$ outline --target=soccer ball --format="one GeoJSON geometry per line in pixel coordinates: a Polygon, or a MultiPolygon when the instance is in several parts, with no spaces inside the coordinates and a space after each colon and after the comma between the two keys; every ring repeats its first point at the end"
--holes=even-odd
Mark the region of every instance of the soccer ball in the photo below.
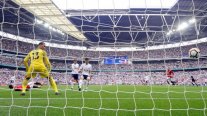
{"type": "Polygon", "coordinates": [[[198,58],[200,54],[200,49],[196,48],[191,48],[189,51],[189,57],[192,58],[198,58]]]}

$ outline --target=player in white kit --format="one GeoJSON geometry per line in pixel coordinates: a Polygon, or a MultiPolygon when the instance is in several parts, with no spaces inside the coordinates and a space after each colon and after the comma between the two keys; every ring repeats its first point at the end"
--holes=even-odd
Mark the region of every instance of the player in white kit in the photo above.
{"type": "Polygon", "coordinates": [[[79,64],[77,63],[77,59],[75,58],[71,66],[72,70],[71,75],[72,73],[71,87],[71,89],[73,89],[74,83],[78,83],[78,88],[80,92],[81,90],[81,88],[79,78],[79,64]]]}
{"type": "Polygon", "coordinates": [[[14,71],[14,76],[11,77],[8,83],[10,89],[13,89],[16,85],[15,81],[16,79],[17,74],[17,70],[14,71]]]}
{"type": "Polygon", "coordinates": [[[85,88],[84,90],[87,90],[88,88],[89,82],[91,78],[92,65],[90,64],[89,63],[89,59],[87,58],[85,58],[85,63],[84,63],[80,66],[80,70],[82,74],[83,86],[84,84],[85,88]]]}
{"type": "Polygon", "coordinates": [[[152,76],[148,75],[144,77],[144,84],[146,85],[150,85],[150,81],[151,77],[152,76]]]}

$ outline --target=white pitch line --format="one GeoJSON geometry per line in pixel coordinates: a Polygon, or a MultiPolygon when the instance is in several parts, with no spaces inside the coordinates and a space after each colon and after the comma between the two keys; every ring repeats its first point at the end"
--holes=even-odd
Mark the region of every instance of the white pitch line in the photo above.
{"type": "MultiPolygon", "coordinates": [[[[111,99],[118,100],[116,99],[123,100],[129,100],[136,99],[140,100],[138,99],[143,100],[153,100],[151,99],[156,100],[169,100],[169,98],[101,98],[102,99],[107,100],[113,100],[111,99]]],[[[10,99],[18,100],[27,99],[31,100],[29,99],[34,100],[47,100],[49,99],[54,100],[58,99],[56,100],[62,100],[67,99],[65,98],[0,98],[0,100],[12,100],[10,99]]],[[[203,98],[170,98],[170,100],[183,100],[181,99],[186,100],[184,99],[193,100],[203,100],[203,98]]],[[[99,100],[101,99],[100,98],[67,98],[69,100],[74,100],[72,99],[79,100],[77,99],[83,100],[81,99],[95,100],[99,100]]],[[[204,98],[204,100],[207,100],[207,98],[204,98]]]]}

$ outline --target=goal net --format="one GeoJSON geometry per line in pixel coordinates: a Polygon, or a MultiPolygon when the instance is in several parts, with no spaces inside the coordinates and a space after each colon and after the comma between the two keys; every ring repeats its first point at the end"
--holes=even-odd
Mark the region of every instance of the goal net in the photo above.
{"type": "Polygon", "coordinates": [[[168,115],[173,116],[181,115],[194,116],[207,116],[207,75],[206,67],[207,63],[206,12],[206,7],[207,1],[203,0],[173,0],[169,1],[163,0],[93,0],[89,1],[85,0],[78,0],[74,1],[70,0],[2,0],[0,3],[0,109],[0,115],[5,116],[52,116],[61,115],[66,116],[70,115],[75,116],[106,116],[110,115],[121,116],[164,116],[168,115]],[[22,85],[26,72],[23,60],[29,52],[37,48],[39,42],[45,42],[47,55],[52,66],[51,74],[61,95],[55,95],[48,79],[43,78],[39,75],[29,80],[25,97],[21,95],[22,85]],[[73,76],[75,70],[72,66],[75,58],[79,64],[78,73],[78,78],[76,81],[73,76]],[[193,48],[198,48],[197,54],[192,57],[189,56],[189,50],[193,48]],[[93,69],[86,63],[85,58],[89,58],[89,63],[93,69]]]}

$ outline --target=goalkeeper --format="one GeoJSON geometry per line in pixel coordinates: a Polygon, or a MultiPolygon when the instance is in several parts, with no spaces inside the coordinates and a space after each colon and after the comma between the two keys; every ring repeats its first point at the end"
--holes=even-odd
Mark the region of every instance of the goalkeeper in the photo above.
{"type": "Polygon", "coordinates": [[[49,73],[51,70],[51,65],[47,56],[47,54],[45,50],[45,44],[44,42],[40,42],[37,49],[31,51],[24,59],[24,64],[26,68],[26,74],[22,83],[22,91],[21,95],[23,96],[25,95],[26,87],[30,78],[32,78],[36,77],[36,75],[38,72],[41,77],[49,79],[50,84],[53,89],[54,89],[55,93],[55,95],[59,95],[59,94],[56,83],[55,82],[53,78],[49,73]],[[28,63],[30,60],[30,65],[28,65],[28,63]]]}

